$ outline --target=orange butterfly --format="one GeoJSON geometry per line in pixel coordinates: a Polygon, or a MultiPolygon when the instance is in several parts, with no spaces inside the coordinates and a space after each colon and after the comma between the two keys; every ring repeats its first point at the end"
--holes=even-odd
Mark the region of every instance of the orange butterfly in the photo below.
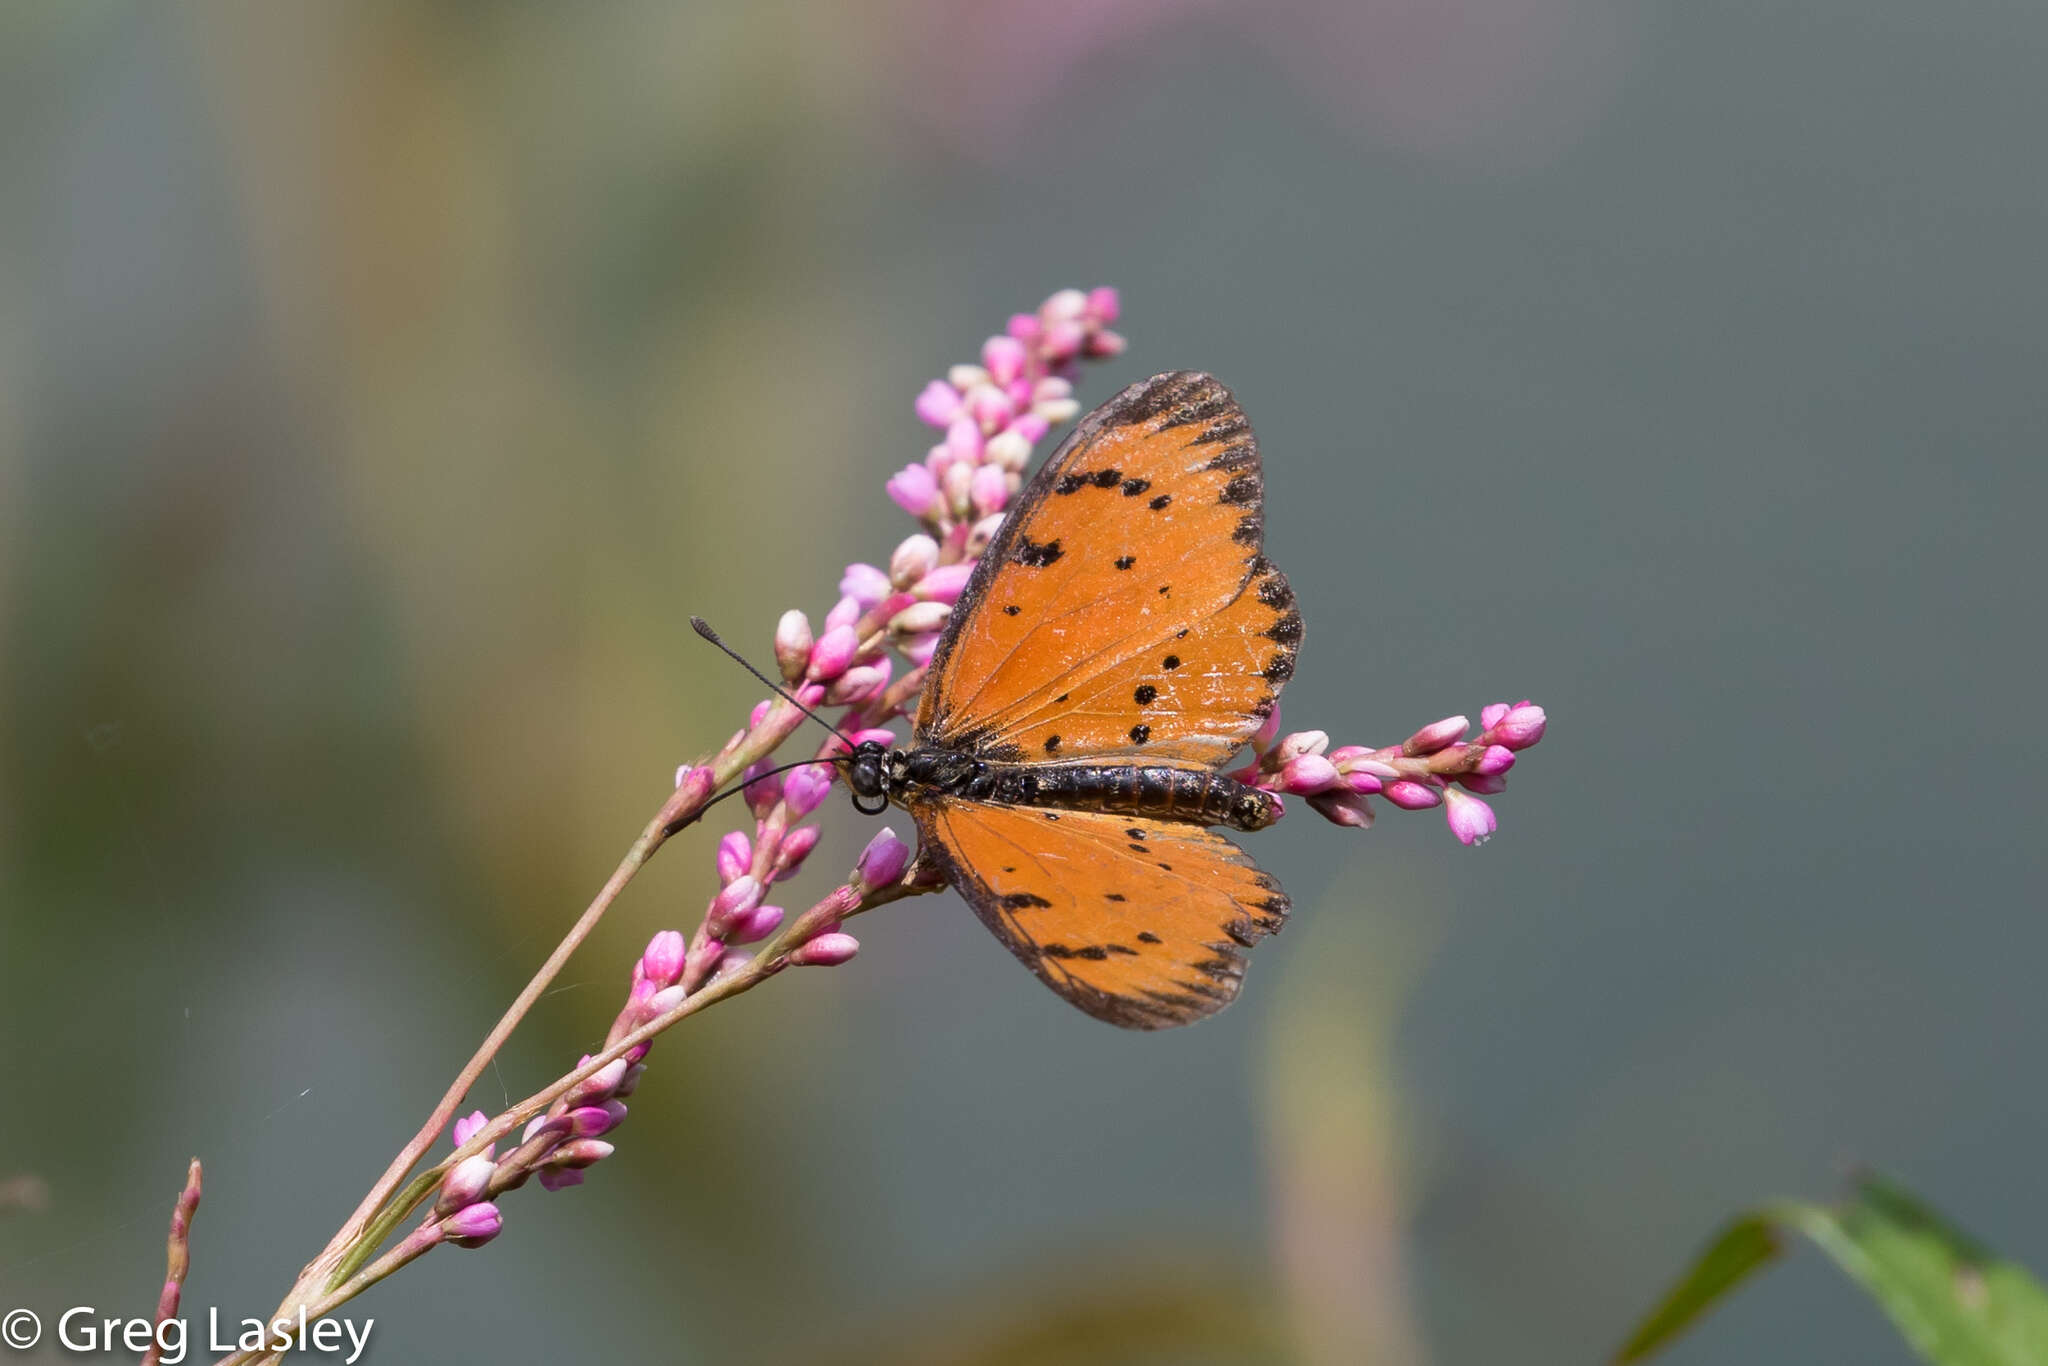
{"type": "Polygon", "coordinates": [[[1188,1023],[1219,1010],[1237,995],[1247,947],[1279,928],[1290,904],[1276,881],[1209,825],[1256,831],[1278,818],[1276,799],[1218,771],[1270,714],[1292,669],[1304,627],[1285,577],[1261,554],[1263,489],[1260,457],[1249,424],[1230,393],[1208,375],[1179,371],[1134,385],[1084,418],[1023,491],[962,592],[932,659],[910,748],[893,750],[870,740],[857,748],[847,773],[857,799],[895,801],[915,818],[922,850],[1012,953],[1058,993],[1093,1017],[1149,1030],[1188,1023]]]}

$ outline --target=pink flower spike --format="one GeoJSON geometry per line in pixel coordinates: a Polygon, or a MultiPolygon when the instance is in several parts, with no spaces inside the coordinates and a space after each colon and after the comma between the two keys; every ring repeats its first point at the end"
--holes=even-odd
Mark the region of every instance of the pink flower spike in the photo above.
{"type": "Polygon", "coordinates": [[[873,837],[857,861],[854,879],[863,890],[872,890],[895,882],[902,874],[909,860],[910,850],[890,828],[885,827],[873,837]]]}
{"type": "Polygon", "coordinates": [[[1005,470],[993,464],[985,464],[974,471],[969,488],[969,499],[977,517],[984,516],[1003,510],[1008,500],[1010,492],[1008,477],[1005,470]]]}
{"type": "Polygon", "coordinates": [[[674,930],[663,930],[652,937],[640,961],[643,979],[653,984],[656,990],[670,986],[679,981],[686,966],[687,956],[687,944],[683,934],[674,930]]]}
{"type": "Polygon", "coordinates": [[[1001,335],[991,337],[984,343],[981,355],[983,365],[996,385],[1006,386],[1023,374],[1028,358],[1027,348],[1014,337],[1001,335]]]}
{"type": "Polygon", "coordinates": [[[1034,444],[1045,437],[1050,430],[1050,424],[1044,417],[1032,412],[1026,412],[1015,419],[1010,429],[1034,444]]]}
{"type": "Polygon", "coordinates": [[[536,1174],[538,1180],[544,1189],[553,1192],[581,1185],[587,1176],[584,1169],[549,1166],[544,1166],[536,1174]]]}
{"type": "Polygon", "coordinates": [[[1459,776],[1453,780],[1471,792],[1489,795],[1496,795],[1505,791],[1506,783],[1504,775],[1494,775],[1468,774],[1459,776]]]}
{"type": "Polygon", "coordinates": [[[1393,804],[1405,810],[1422,810],[1437,806],[1442,800],[1441,790],[1417,781],[1403,779],[1385,785],[1383,795],[1393,804]]]}
{"type": "Polygon", "coordinates": [[[863,563],[849,564],[839,584],[840,593],[862,604],[863,610],[873,607],[889,594],[892,586],[889,574],[874,566],[863,563]]]}
{"type": "Polygon", "coordinates": [[[938,496],[938,483],[931,470],[925,464],[910,464],[886,481],[885,490],[892,501],[910,515],[920,518],[926,517],[932,510],[938,496]]]}
{"type": "Polygon", "coordinates": [[[1482,739],[1488,742],[1501,745],[1511,750],[1519,750],[1533,746],[1541,740],[1547,728],[1547,716],[1544,709],[1525,699],[1515,705],[1490,726],[1482,739]]]}
{"type": "MultiPolygon", "coordinates": [[[[1014,413],[1012,400],[1005,391],[992,385],[979,386],[967,396],[967,412],[983,434],[991,435],[1007,426],[1014,413]]],[[[982,449],[985,454],[985,441],[982,449]]]]}
{"type": "Polygon", "coordinates": [[[1496,815],[1490,805],[1478,797],[1470,795],[1456,787],[1450,787],[1444,794],[1445,816],[1450,829],[1463,845],[1473,846],[1485,843],[1494,834],[1497,827],[1496,815]]]}
{"type": "Polygon", "coordinates": [[[1029,347],[1034,344],[1043,331],[1043,325],[1036,313],[1018,313],[1011,316],[1006,328],[1008,335],[1029,347]]]}
{"type": "Polygon", "coordinates": [[[717,871],[722,884],[729,884],[746,873],[751,869],[753,858],[752,843],[744,832],[734,830],[720,838],[715,858],[717,871]]]}
{"type": "Polygon", "coordinates": [[[1077,288],[1066,288],[1055,292],[1041,304],[1038,314],[1049,323],[1079,319],[1087,312],[1090,297],[1077,288]]]}
{"type": "Polygon", "coordinates": [[[445,1215],[477,1203],[488,1193],[496,1167],[492,1160],[479,1154],[465,1159],[454,1167],[444,1179],[435,1206],[436,1212],[445,1215]]]}
{"type": "Polygon", "coordinates": [[[785,916],[784,908],[773,905],[762,905],[736,920],[727,935],[727,942],[735,944],[750,944],[765,939],[779,927],[785,916]]]}
{"type": "Polygon", "coordinates": [[[1378,794],[1383,790],[1383,780],[1371,772],[1356,770],[1344,774],[1343,781],[1353,792],[1362,795],[1378,794]]]}
{"type": "Polygon", "coordinates": [[[793,819],[801,820],[821,805],[830,791],[833,780],[833,769],[827,764],[812,764],[792,771],[785,779],[783,799],[793,819]]]}
{"type": "Polygon", "coordinates": [[[1419,757],[1435,753],[1462,739],[1469,727],[1468,717],[1460,715],[1443,719],[1421,729],[1404,742],[1403,753],[1411,757],[1419,757]]]}
{"type": "Polygon", "coordinates": [[[1485,706],[1480,714],[1480,724],[1483,730],[1489,730],[1499,722],[1510,710],[1510,704],[1502,703],[1495,703],[1485,706]]]}
{"type": "Polygon", "coordinates": [[[819,935],[798,948],[789,956],[788,963],[793,966],[836,966],[849,961],[858,954],[859,944],[854,936],[841,932],[833,932],[819,935]]]}
{"type": "Polygon", "coordinates": [[[1104,286],[1091,289],[1086,298],[1085,313],[1096,322],[1104,326],[1113,325],[1120,318],[1120,293],[1116,288],[1104,286]]]}
{"type": "Polygon", "coordinates": [[[477,1110],[454,1121],[451,1131],[451,1138],[454,1146],[459,1149],[487,1125],[488,1119],[484,1112],[477,1110]]]}
{"type": "Polygon", "coordinates": [[[1039,349],[1050,364],[1059,365],[1076,357],[1080,352],[1086,337],[1086,331],[1080,322],[1072,320],[1050,323],[1041,339],[1039,349]]]}
{"type": "Polygon", "coordinates": [[[1319,754],[1309,753],[1300,755],[1287,762],[1281,770],[1279,786],[1281,790],[1299,795],[1308,795],[1328,789],[1340,782],[1335,765],[1319,754]]]}
{"type": "Polygon", "coordinates": [[[950,617],[951,606],[943,602],[927,601],[914,604],[897,613],[889,623],[892,632],[902,635],[917,635],[941,631],[950,617]]]}
{"type": "Polygon", "coordinates": [[[773,706],[775,698],[763,699],[754,706],[750,712],[749,729],[757,729],[762,725],[773,706]]]}
{"type": "Polygon", "coordinates": [[[494,1203],[484,1201],[467,1206],[448,1217],[443,1226],[446,1239],[457,1246],[467,1248],[481,1247],[497,1236],[503,1227],[502,1215],[494,1203]]]}
{"type": "Polygon", "coordinates": [[[872,742],[878,743],[886,747],[896,744],[896,737],[891,730],[877,727],[853,732],[850,737],[856,746],[863,743],[872,742]]]}
{"type": "Polygon", "coordinates": [[[917,416],[928,425],[937,428],[945,428],[959,412],[961,404],[960,393],[944,380],[934,380],[929,382],[916,398],[914,405],[917,416]]]}
{"type": "Polygon", "coordinates": [[[844,673],[858,649],[859,641],[851,625],[833,626],[817,643],[812,652],[808,677],[815,681],[828,682],[844,673]]]}
{"type": "Polygon", "coordinates": [[[916,585],[914,590],[919,599],[950,604],[956,602],[973,572],[974,564],[964,562],[940,566],[929,573],[916,585]]]}
{"type": "MultiPolygon", "coordinates": [[[[575,1085],[565,1096],[570,1106],[599,1103],[614,1096],[630,1066],[622,1056],[575,1085]]],[[[586,1065],[589,1060],[586,1056],[578,1066],[586,1065]]]]}
{"type": "Polygon", "coordinates": [[[598,1137],[614,1128],[625,1116],[626,1107],[621,1102],[609,1101],[604,1104],[582,1106],[569,1110],[566,1115],[570,1135],[579,1138],[598,1137]]]}
{"type": "Polygon", "coordinates": [[[794,682],[800,679],[803,675],[814,640],[812,629],[807,616],[799,610],[789,610],[779,619],[774,638],[774,653],[779,670],[786,681],[794,682]]]}
{"type": "Polygon", "coordinates": [[[1503,775],[1514,766],[1517,757],[1514,751],[1502,745],[1491,745],[1484,750],[1474,770],[1477,775],[1489,777],[1503,775]]]}

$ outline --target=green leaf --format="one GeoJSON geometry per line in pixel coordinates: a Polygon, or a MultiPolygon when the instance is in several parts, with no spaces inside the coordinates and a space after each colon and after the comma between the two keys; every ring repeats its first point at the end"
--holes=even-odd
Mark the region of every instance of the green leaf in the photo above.
{"type": "Polygon", "coordinates": [[[1935,1366],[2048,1366],[2048,1295],[2027,1269],[1989,1253],[1899,1188],[1875,1176],[1859,1179],[1848,1201],[1836,1207],[1784,1202],[1747,1214],[1722,1231],[1617,1352],[1616,1363],[1640,1362],[1659,1350],[1752,1273],[1779,1254],[1785,1232],[1801,1233],[1824,1250],[1877,1301],[1909,1344],[1935,1366]]]}

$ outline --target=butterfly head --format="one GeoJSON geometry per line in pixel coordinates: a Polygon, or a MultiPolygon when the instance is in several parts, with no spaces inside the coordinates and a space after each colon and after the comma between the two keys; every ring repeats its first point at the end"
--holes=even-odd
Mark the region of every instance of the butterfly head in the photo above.
{"type": "Polygon", "coordinates": [[[866,815],[876,815],[886,810],[892,790],[904,781],[906,760],[904,754],[878,741],[866,740],[854,747],[846,768],[846,780],[852,792],[856,810],[866,815]]]}

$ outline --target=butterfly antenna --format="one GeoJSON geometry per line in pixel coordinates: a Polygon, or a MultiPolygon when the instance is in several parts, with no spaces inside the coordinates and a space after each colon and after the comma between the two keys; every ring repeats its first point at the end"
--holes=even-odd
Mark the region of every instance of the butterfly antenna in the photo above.
{"type": "Polygon", "coordinates": [[[852,762],[853,756],[849,754],[819,759],[802,760],[783,764],[750,776],[743,775],[729,787],[706,800],[689,819],[693,821],[701,818],[703,811],[728,798],[740,794],[755,783],[775,775],[816,764],[838,765],[852,762]]]}
{"type": "Polygon", "coordinates": [[[711,626],[700,617],[693,616],[689,619],[695,632],[717,647],[782,698],[798,709],[801,713],[825,727],[852,749],[855,743],[830,722],[803,705],[782,686],[771,679],[723,641],[711,626]]]}

